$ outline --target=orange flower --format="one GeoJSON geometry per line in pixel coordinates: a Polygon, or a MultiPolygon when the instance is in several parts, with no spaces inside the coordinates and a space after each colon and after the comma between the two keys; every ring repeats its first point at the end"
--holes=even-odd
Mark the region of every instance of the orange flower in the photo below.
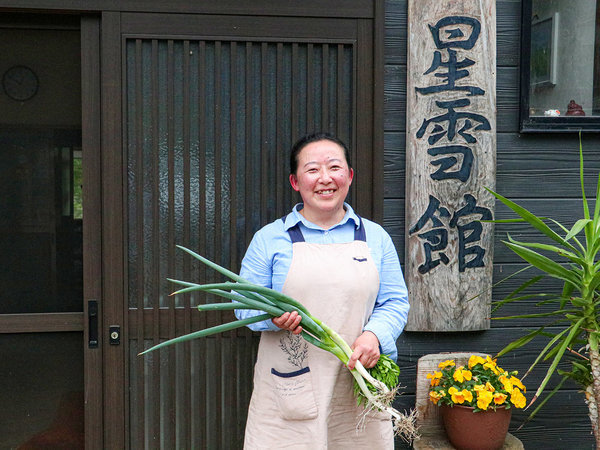
{"type": "Polygon", "coordinates": [[[465,370],[463,366],[462,366],[458,368],[457,368],[453,376],[454,380],[458,382],[458,383],[462,383],[463,381],[468,380],[467,381],[472,379],[472,374],[469,370],[465,370]]]}
{"type": "Polygon", "coordinates": [[[466,389],[464,389],[461,391],[454,387],[451,387],[448,391],[448,392],[451,396],[453,402],[457,404],[461,404],[465,402],[465,401],[470,402],[472,401],[473,397],[473,396],[472,392],[471,392],[466,389]]]}
{"type": "Polygon", "coordinates": [[[454,360],[447,360],[442,362],[437,366],[441,369],[445,369],[447,367],[451,366],[455,366],[455,364],[454,360]]]}
{"type": "Polygon", "coordinates": [[[435,372],[432,374],[427,374],[427,379],[431,379],[431,383],[430,381],[431,386],[435,386],[439,385],[440,380],[442,376],[442,372],[435,372]]]}
{"type": "Polygon", "coordinates": [[[506,400],[508,396],[505,394],[499,392],[494,394],[493,395],[494,403],[498,405],[499,405],[503,404],[506,400]]]}
{"type": "Polygon", "coordinates": [[[437,405],[438,401],[445,396],[445,392],[443,391],[438,392],[434,391],[431,391],[429,394],[430,398],[433,403],[437,405]]]}

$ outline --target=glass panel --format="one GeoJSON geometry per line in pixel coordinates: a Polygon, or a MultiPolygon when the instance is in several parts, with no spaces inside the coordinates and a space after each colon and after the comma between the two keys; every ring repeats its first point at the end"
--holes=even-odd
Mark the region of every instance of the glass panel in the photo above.
{"type": "MultiPolygon", "coordinates": [[[[3,86],[0,97],[0,207],[0,314],[19,313],[67,312],[82,311],[82,247],[81,156],[81,57],[79,30],[0,28],[0,76],[3,86]],[[26,92],[20,89],[23,83],[31,83],[31,89],[26,92]]],[[[47,18],[47,27],[53,22],[47,18]]]]}
{"type": "Polygon", "coordinates": [[[84,448],[84,431],[83,362],[82,333],[47,333],[39,334],[0,335],[0,353],[3,361],[0,373],[0,444],[1,449],[26,448],[63,448],[75,449],[84,448]]]}
{"type": "Polygon", "coordinates": [[[82,216],[81,187],[78,188],[79,199],[74,202],[74,154],[81,154],[80,132],[58,132],[58,130],[8,129],[0,127],[0,191],[4,193],[0,198],[0,252],[3,256],[0,260],[0,314],[81,311],[83,306],[82,279],[82,219],[75,217],[75,207],[82,216]]]}
{"type": "Polygon", "coordinates": [[[529,117],[565,117],[574,119],[600,115],[600,66],[597,34],[599,30],[596,0],[532,0],[531,23],[531,39],[529,97],[529,117]]]}

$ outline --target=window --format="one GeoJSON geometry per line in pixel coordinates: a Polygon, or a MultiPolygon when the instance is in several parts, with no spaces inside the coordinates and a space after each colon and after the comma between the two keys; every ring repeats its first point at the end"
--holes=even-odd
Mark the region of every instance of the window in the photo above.
{"type": "Polygon", "coordinates": [[[600,3],[595,0],[524,0],[522,15],[521,108],[521,132],[559,131],[563,132],[583,130],[600,131],[600,3]]]}

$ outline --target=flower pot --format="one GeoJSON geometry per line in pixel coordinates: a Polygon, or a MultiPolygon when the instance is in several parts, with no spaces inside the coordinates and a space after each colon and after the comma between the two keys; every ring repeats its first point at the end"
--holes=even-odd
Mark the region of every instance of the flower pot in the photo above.
{"type": "Polygon", "coordinates": [[[441,406],[441,414],[444,425],[449,440],[458,450],[492,450],[502,448],[506,438],[511,417],[511,409],[499,408],[495,411],[494,410],[482,411],[474,413],[474,408],[465,406],[455,405],[454,407],[446,406],[441,406]]]}

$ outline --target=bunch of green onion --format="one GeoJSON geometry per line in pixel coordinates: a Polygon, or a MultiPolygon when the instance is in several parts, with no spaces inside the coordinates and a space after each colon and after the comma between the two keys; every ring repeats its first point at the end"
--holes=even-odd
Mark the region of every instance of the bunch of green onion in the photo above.
{"type": "MultiPolygon", "coordinates": [[[[297,311],[302,318],[302,337],[308,342],[335,355],[346,366],[353,351],[343,338],[321,321],[311,315],[303,305],[292,298],[272,289],[250,283],[235,273],[230,271],[184,247],[176,246],[198,260],[234,281],[202,285],[173,279],[168,280],[184,287],[170,295],[181,294],[196,291],[202,291],[235,301],[197,305],[200,311],[246,309],[258,310],[265,312],[256,316],[223,324],[168,340],[154,346],[139,354],[144,354],[169,345],[231,330],[280,316],[286,312],[297,311]]],[[[365,404],[365,413],[371,410],[377,410],[389,413],[393,421],[395,434],[410,442],[417,436],[414,413],[402,414],[391,406],[397,391],[399,368],[390,358],[382,355],[376,366],[368,370],[358,361],[354,369],[350,370],[355,380],[355,393],[358,404],[365,404]]]]}

